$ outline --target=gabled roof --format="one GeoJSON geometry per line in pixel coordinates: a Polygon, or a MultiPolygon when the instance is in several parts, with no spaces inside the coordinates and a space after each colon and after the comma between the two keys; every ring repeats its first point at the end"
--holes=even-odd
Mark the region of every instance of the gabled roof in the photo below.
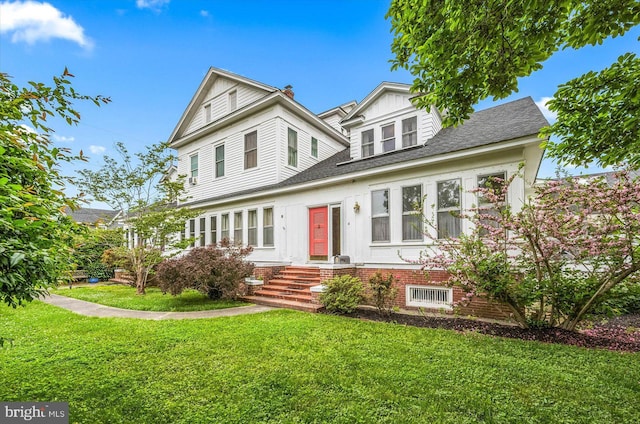
{"type": "Polygon", "coordinates": [[[348,113],[345,109],[353,109],[356,105],[357,107],[357,103],[355,100],[348,102],[332,108],[323,112],[319,113],[317,116],[322,119],[333,114],[340,114],[344,116],[348,113]]]}
{"type": "Polygon", "coordinates": [[[449,127],[442,130],[424,144],[383,154],[351,161],[349,148],[344,150],[321,162],[279,183],[257,189],[245,190],[222,196],[217,196],[189,204],[194,205],[216,201],[239,196],[245,196],[283,189],[300,185],[339,177],[343,177],[370,172],[375,174],[377,167],[382,169],[390,165],[415,164],[447,154],[489,146],[504,142],[523,140],[530,143],[530,139],[538,134],[541,128],[549,124],[531,97],[521,99],[476,112],[464,123],[456,127],[449,127]]]}
{"type": "Polygon", "coordinates": [[[105,226],[110,226],[115,219],[120,215],[120,211],[109,210],[107,209],[85,208],[80,208],[73,210],[67,207],[64,213],[71,217],[76,223],[90,224],[94,224],[101,222],[105,224],[105,226]]]}
{"type": "Polygon", "coordinates": [[[358,116],[377,99],[386,92],[392,91],[410,95],[410,85],[401,83],[387,82],[382,82],[343,118],[341,122],[344,125],[358,116]]]}
{"type": "Polygon", "coordinates": [[[266,95],[280,90],[279,89],[228,71],[218,68],[210,67],[180,119],[169,137],[169,144],[181,133],[189,123],[197,111],[198,107],[203,101],[209,89],[218,77],[223,77],[240,83],[245,84],[264,91],[266,95]]]}
{"type": "Polygon", "coordinates": [[[542,127],[547,126],[548,123],[531,97],[521,99],[480,111],[476,112],[466,121],[457,127],[449,127],[442,130],[422,145],[356,160],[350,160],[348,151],[341,152],[282,182],[281,185],[290,185],[362,171],[446,154],[537,135],[542,127]]]}

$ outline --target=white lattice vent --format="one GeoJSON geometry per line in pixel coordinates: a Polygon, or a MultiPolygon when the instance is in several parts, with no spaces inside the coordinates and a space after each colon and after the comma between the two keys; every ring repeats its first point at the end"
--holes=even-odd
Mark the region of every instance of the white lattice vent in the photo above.
{"type": "Polygon", "coordinates": [[[422,307],[440,309],[452,309],[453,297],[453,292],[452,288],[428,286],[416,286],[406,285],[406,302],[407,306],[422,307]]]}

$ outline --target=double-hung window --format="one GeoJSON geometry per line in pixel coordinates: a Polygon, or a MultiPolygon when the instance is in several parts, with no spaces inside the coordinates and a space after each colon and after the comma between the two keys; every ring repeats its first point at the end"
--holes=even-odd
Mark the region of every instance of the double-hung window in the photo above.
{"type": "Polygon", "coordinates": [[[315,158],[318,158],[318,140],[314,137],[312,137],[311,140],[311,156],[315,158]]]}
{"type": "Polygon", "coordinates": [[[194,241],[196,233],[195,226],[195,219],[190,219],[189,222],[189,238],[192,240],[190,246],[193,247],[195,246],[195,241],[194,241]]]}
{"type": "Polygon", "coordinates": [[[385,189],[371,192],[372,200],[372,242],[385,242],[390,241],[389,205],[389,189],[385,189]]]}
{"type": "Polygon", "coordinates": [[[414,185],[416,186],[402,187],[402,209],[402,227],[403,241],[419,240],[423,240],[422,217],[420,212],[422,197],[422,185],[414,185]]]}
{"type": "Polygon", "coordinates": [[[478,193],[478,213],[486,216],[480,220],[481,229],[480,234],[485,236],[488,230],[487,226],[492,227],[499,227],[499,217],[506,202],[506,193],[502,194],[506,181],[506,176],[504,172],[499,172],[478,176],[478,188],[486,189],[498,197],[497,202],[493,202],[481,193],[478,193]]]}
{"type": "Polygon", "coordinates": [[[217,239],[217,217],[218,216],[214,215],[210,217],[210,228],[211,244],[216,244],[218,240],[217,239]]]}
{"type": "Polygon", "coordinates": [[[257,146],[257,131],[250,132],[252,133],[245,134],[244,143],[244,169],[248,169],[253,168],[257,166],[257,155],[258,151],[257,146]]]}
{"type": "Polygon", "coordinates": [[[288,165],[293,167],[297,167],[298,161],[298,147],[297,132],[289,127],[288,132],[288,165]]]}
{"type": "Polygon", "coordinates": [[[361,132],[362,146],[362,157],[366,157],[374,155],[374,131],[375,130],[372,129],[361,132]]]}
{"type": "Polygon", "coordinates": [[[407,147],[412,146],[417,144],[417,117],[413,117],[402,120],[402,146],[407,147]]]}
{"type": "Polygon", "coordinates": [[[258,241],[257,238],[257,210],[248,210],[248,245],[256,246],[258,241]]]}
{"type": "Polygon", "coordinates": [[[274,239],[273,208],[263,208],[263,246],[274,246],[274,239]]]}
{"type": "Polygon", "coordinates": [[[198,177],[199,165],[199,160],[197,152],[196,154],[190,156],[190,172],[189,176],[194,179],[198,177]]]}
{"type": "Polygon", "coordinates": [[[437,222],[438,238],[459,237],[461,233],[461,184],[458,178],[449,180],[438,182],[437,187],[437,222]]]}
{"type": "Polygon", "coordinates": [[[242,211],[239,211],[234,213],[234,244],[239,245],[243,244],[242,235],[243,237],[243,215],[242,211]]]}
{"type": "Polygon", "coordinates": [[[215,147],[215,174],[216,178],[223,177],[225,173],[225,151],[224,144],[215,147]]]}
{"type": "Polygon", "coordinates": [[[383,152],[387,152],[395,150],[395,123],[391,123],[382,127],[382,142],[383,152]]]}
{"type": "Polygon", "coordinates": [[[199,220],[199,245],[200,247],[204,247],[206,243],[206,218],[202,216],[199,220]]]}
{"type": "Polygon", "coordinates": [[[228,240],[230,236],[229,219],[229,214],[227,213],[221,215],[221,240],[226,239],[228,240]]]}

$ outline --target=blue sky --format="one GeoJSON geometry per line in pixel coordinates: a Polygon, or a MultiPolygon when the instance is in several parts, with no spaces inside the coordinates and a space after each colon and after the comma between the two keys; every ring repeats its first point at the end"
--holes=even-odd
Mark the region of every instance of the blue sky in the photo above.
{"type": "MultiPolygon", "coordinates": [[[[141,151],[144,145],[167,139],[210,66],[222,68],[277,87],[292,84],[298,101],[314,112],[318,113],[351,100],[360,101],[382,81],[411,82],[413,78],[407,71],[390,71],[392,36],[389,23],[384,17],[390,1],[368,0],[265,1],[105,0],[30,2],[0,0],[0,72],[9,73],[20,86],[28,81],[48,82],[66,67],[75,75],[73,86],[83,94],[111,96],[112,104],[97,108],[90,103],[77,105],[83,119],[77,127],[56,125],[55,143],[89,154],[90,162],[75,167],[99,168],[103,154],[112,154],[115,142],[122,141],[133,151],[141,151]]],[[[628,51],[640,53],[640,28],[596,47],[558,52],[546,62],[543,69],[521,80],[518,92],[502,102],[528,96],[539,102],[555,93],[557,85],[590,70],[599,70],[609,65],[621,54],[628,51]]],[[[552,176],[555,165],[545,159],[539,176],[552,176]]],[[[492,101],[483,101],[477,109],[492,106],[492,101]]]]}

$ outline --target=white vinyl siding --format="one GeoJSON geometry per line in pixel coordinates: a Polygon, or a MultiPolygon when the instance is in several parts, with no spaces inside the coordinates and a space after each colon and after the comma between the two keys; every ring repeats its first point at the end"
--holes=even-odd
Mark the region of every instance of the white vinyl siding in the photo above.
{"type": "Polygon", "coordinates": [[[204,106],[205,124],[210,123],[212,118],[211,111],[211,104],[208,104],[204,106]]]}
{"type": "Polygon", "coordinates": [[[228,99],[229,108],[229,112],[234,112],[237,108],[237,90],[232,90],[234,91],[229,92],[228,99]]]}
{"type": "Polygon", "coordinates": [[[437,187],[437,222],[438,238],[459,237],[461,233],[461,220],[460,216],[461,210],[461,183],[458,178],[449,180],[438,182],[437,187]]]}

